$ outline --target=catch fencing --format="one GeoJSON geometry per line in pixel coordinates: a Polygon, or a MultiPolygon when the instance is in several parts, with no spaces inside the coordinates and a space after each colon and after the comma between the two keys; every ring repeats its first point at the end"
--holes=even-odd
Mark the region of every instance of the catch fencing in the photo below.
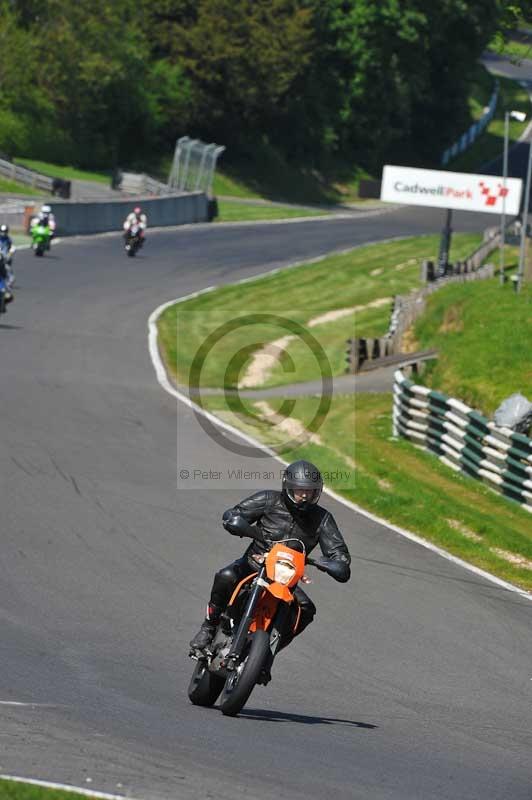
{"type": "Polygon", "coordinates": [[[527,511],[532,512],[532,440],[523,434],[517,433],[508,428],[499,428],[485,417],[462,402],[442,393],[414,383],[398,369],[395,373],[393,408],[393,432],[396,437],[400,436],[431,452],[452,469],[484,482],[500,494],[517,502],[527,511]]]}
{"type": "Polygon", "coordinates": [[[457,141],[442,153],[441,163],[444,167],[450,160],[464,151],[473,143],[484,130],[494,116],[498,98],[499,86],[499,82],[496,80],[494,90],[490,99],[489,104],[485,109],[483,115],[477,122],[473,123],[467,131],[459,137],[457,141]]]}
{"type": "Polygon", "coordinates": [[[199,140],[195,140],[185,136],[177,140],[173,161],[168,180],[169,189],[182,192],[189,191],[204,191],[208,196],[212,196],[212,185],[217,161],[226,147],[213,144],[207,144],[199,140]]]}

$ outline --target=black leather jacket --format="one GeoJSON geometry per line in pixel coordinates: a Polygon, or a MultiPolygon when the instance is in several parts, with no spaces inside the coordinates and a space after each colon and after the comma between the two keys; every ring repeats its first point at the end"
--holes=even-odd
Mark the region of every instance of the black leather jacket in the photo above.
{"type": "Polygon", "coordinates": [[[281,540],[291,536],[303,541],[308,555],[318,544],[325,558],[345,563],[345,570],[340,579],[342,583],[349,580],[351,559],[348,549],[332,515],[319,505],[313,506],[305,512],[290,509],[281,491],[266,490],[255,493],[224,513],[224,520],[234,516],[241,516],[249,523],[256,523],[256,527],[260,533],[261,539],[254,539],[245,554],[251,561],[254,555],[269,551],[268,542],[281,540]]]}

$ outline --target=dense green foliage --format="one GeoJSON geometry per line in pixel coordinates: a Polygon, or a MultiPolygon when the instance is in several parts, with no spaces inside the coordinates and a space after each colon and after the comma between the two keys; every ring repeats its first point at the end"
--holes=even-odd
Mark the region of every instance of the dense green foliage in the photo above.
{"type": "Polygon", "coordinates": [[[383,0],[377,3],[366,0],[89,0],[0,0],[0,150],[11,154],[100,168],[149,160],[183,135],[195,135],[225,144],[241,157],[261,143],[279,150],[286,157],[320,166],[340,154],[370,170],[387,158],[429,163],[464,126],[468,90],[477,58],[496,35],[502,36],[529,13],[532,0],[383,0]]]}

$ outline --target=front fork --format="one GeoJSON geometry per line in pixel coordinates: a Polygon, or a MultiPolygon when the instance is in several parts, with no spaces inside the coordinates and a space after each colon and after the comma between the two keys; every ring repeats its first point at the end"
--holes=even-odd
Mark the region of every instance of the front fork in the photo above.
{"type": "MultiPolygon", "coordinates": [[[[258,574],[253,588],[233,640],[231,650],[226,660],[226,669],[231,670],[235,669],[242,657],[248,639],[249,629],[255,614],[256,607],[264,589],[269,587],[266,578],[266,569],[264,565],[258,574]]],[[[281,602],[270,630],[270,658],[267,667],[271,666],[274,657],[279,648],[284,628],[288,621],[289,607],[286,603],[281,602]]]]}
{"type": "Polygon", "coordinates": [[[226,668],[230,670],[235,668],[241,657],[248,638],[248,633],[254,614],[257,603],[264,589],[268,585],[265,579],[266,573],[266,567],[262,566],[255,580],[255,584],[252,590],[237,630],[234,636],[231,649],[226,662],[226,668]]]}

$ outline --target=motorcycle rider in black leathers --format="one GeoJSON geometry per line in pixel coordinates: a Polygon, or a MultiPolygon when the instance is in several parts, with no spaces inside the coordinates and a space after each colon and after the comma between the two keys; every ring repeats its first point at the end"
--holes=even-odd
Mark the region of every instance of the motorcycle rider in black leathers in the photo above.
{"type": "MultiPolygon", "coordinates": [[[[282,491],[266,490],[257,492],[224,512],[222,525],[233,535],[250,535],[253,539],[243,556],[215,574],[213,585],[205,619],[196,635],[190,642],[191,652],[203,651],[211,643],[221,616],[225,609],[237,584],[245,577],[261,568],[254,558],[268,552],[273,542],[292,537],[299,539],[304,543],[307,555],[319,544],[325,560],[318,563],[325,564],[327,560],[338,562],[341,567],[336,569],[334,577],[341,582],[347,582],[350,577],[350,553],[332,515],[317,504],[323,487],[322,477],[317,467],[307,461],[297,461],[287,467],[283,473],[282,491]]],[[[294,592],[301,611],[299,623],[296,634],[286,634],[281,645],[286,646],[294,635],[300,634],[312,621],[316,611],[315,605],[298,584],[294,592]]]]}

